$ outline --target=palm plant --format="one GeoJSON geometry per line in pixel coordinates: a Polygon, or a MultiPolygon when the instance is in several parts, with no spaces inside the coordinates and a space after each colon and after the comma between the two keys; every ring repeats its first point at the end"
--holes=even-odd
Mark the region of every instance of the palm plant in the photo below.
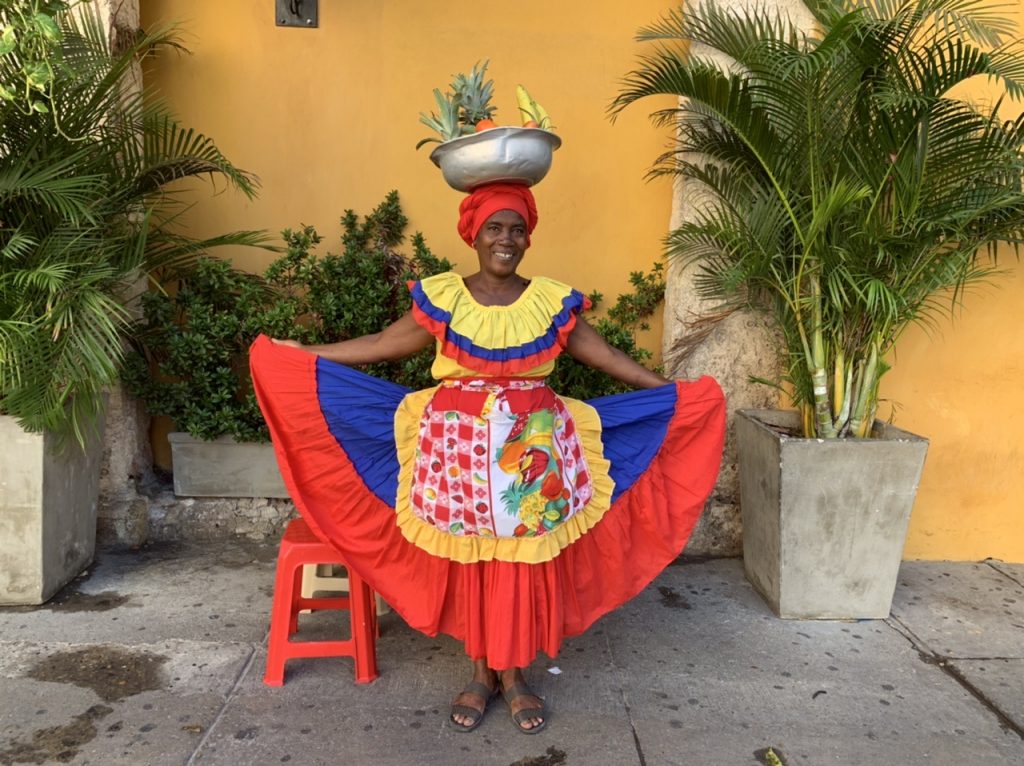
{"type": "Polygon", "coordinates": [[[879,378],[890,368],[885,356],[910,322],[932,322],[947,303],[955,308],[967,286],[994,274],[999,243],[1020,244],[1024,230],[1024,117],[1004,122],[999,116],[1000,101],[988,109],[978,108],[950,92],[973,76],[997,79],[1012,100],[1024,95],[1024,43],[1014,37],[1013,27],[988,0],[815,0],[809,4],[818,29],[802,34],[791,21],[762,7],[734,13],[708,1],[688,12],[673,11],[638,35],[656,46],[627,77],[611,108],[613,116],[638,99],[657,94],[680,95],[679,106],[652,114],[656,124],[676,128],[679,142],[659,159],[652,172],[693,179],[705,194],[693,218],[669,234],[667,252],[695,266],[695,285],[701,296],[725,305],[770,309],[784,334],[784,379],[802,413],[806,437],[868,436],[877,410],[879,378]]]}
{"type": "MultiPolygon", "coordinates": [[[[207,137],[180,127],[164,107],[143,89],[132,89],[126,80],[135,62],[161,46],[177,45],[169,29],[141,34],[119,52],[112,51],[104,23],[88,5],[57,14],[46,32],[52,43],[45,60],[46,78],[24,98],[17,96],[0,101],[0,411],[14,416],[27,430],[74,434],[81,442],[87,426],[100,407],[102,390],[117,380],[131,319],[125,306],[139,277],[220,244],[258,244],[264,237],[256,232],[240,232],[197,241],[172,230],[183,208],[168,185],[188,177],[219,176],[251,198],[255,191],[255,178],[233,166],[207,137]]],[[[0,58],[0,83],[23,82],[25,66],[40,67],[39,51],[7,46],[0,58]]]]}

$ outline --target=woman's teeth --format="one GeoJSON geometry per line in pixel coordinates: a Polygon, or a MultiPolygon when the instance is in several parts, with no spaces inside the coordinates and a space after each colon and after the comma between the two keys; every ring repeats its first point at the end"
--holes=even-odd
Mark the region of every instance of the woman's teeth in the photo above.
{"type": "Polygon", "coordinates": [[[505,261],[510,261],[514,259],[515,255],[514,253],[494,253],[495,257],[500,260],[505,261]]]}

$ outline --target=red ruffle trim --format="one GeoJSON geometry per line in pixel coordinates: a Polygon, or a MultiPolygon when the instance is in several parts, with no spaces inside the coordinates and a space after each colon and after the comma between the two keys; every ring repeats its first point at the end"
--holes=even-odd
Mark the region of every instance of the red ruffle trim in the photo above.
{"type": "MultiPolygon", "coordinates": [[[[569,336],[575,327],[577,320],[577,312],[572,312],[564,325],[557,330],[557,334],[551,346],[544,350],[521,358],[501,361],[487,360],[474,355],[446,339],[448,325],[427,315],[417,304],[413,303],[412,311],[415,321],[441,342],[439,352],[444,356],[455,361],[464,368],[484,374],[496,376],[514,376],[531,370],[559,356],[565,349],[569,336]]],[[[590,301],[586,298],[584,311],[589,307],[590,301]]]]}

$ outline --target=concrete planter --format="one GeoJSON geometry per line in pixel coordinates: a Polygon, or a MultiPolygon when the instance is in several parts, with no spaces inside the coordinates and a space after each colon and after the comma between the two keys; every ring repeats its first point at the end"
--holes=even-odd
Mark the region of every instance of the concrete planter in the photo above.
{"type": "Polygon", "coordinates": [[[826,440],[795,438],[785,434],[799,429],[798,413],[769,410],[740,410],[736,414],[744,561],[747,578],[780,617],[805,619],[886,618],[889,613],[910,516],[928,445],[927,440],[883,423],[875,423],[875,438],[864,440],[826,440]]]}
{"type": "Polygon", "coordinates": [[[95,550],[97,509],[102,448],[102,427],[84,451],[75,444],[60,452],[55,451],[55,439],[50,434],[27,434],[10,416],[0,416],[0,574],[0,604],[34,605],[43,603],[92,562],[95,550]]]}
{"type": "Polygon", "coordinates": [[[198,440],[186,433],[172,432],[168,436],[172,451],[174,493],[179,496],[210,497],[242,497],[285,498],[289,497],[276,462],[273,446],[269,443],[239,443],[230,437],[221,437],[213,441],[198,440]]]}

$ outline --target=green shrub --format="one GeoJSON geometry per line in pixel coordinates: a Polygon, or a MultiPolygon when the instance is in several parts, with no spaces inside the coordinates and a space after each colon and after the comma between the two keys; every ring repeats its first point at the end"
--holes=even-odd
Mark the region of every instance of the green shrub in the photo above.
{"type": "MultiPolygon", "coordinates": [[[[323,240],[312,226],[282,232],[286,251],[260,275],[245,273],[220,260],[204,257],[186,270],[167,275],[174,289],[143,296],[144,318],[136,333],[138,352],[126,367],[125,380],[130,392],[144,400],[151,414],[170,417],[179,429],[204,440],[229,435],[241,441],[267,441],[268,433],[253,393],[247,365],[247,348],[260,333],[310,344],[328,343],[379,331],[409,310],[412,304],[405,282],[450,270],[451,263],[432,254],[419,232],[411,238],[412,255],[399,253],[407,221],[401,210],[397,192],[392,192],[363,222],[349,209],[341,219],[343,253],[318,256],[312,252],[323,240]]],[[[631,274],[634,292],[620,296],[606,317],[590,321],[603,338],[641,363],[651,359],[651,353],[637,345],[634,331],[647,328],[646,321],[664,296],[664,282],[660,263],[649,274],[631,274]]],[[[550,379],[553,389],[567,396],[584,399],[627,390],[625,386],[563,355],[550,379]]],[[[404,360],[365,366],[365,372],[418,390],[435,384],[429,373],[435,351],[430,348],[404,360]]],[[[597,293],[590,295],[595,309],[603,297],[597,293]]]]}
{"type": "MultiPolygon", "coordinates": [[[[311,343],[328,343],[378,331],[404,314],[412,306],[405,281],[451,270],[451,263],[431,253],[419,232],[413,236],[411,257],[394,249],[402,243],[407,220],[401,210],[397,192],[392,192],[363,222],[349,209],[342,218],[344,252],[317,257],[312,251],[322,239],[312,226],[281,232],[287,249],[261,276],[242,272],[215,258],[200,258],[192,268],[169,275],[177,289],[143,296],[144,318],[136,333],[138,350],[125,373],[126,386],[144,401],[152,414],[169,416],[179,429],[204,440],[228,434],[241,441],[264,441],[270,438],[253,393],[247,365],[247,349],[259,333],[311,343]]],[[[427,351],[402,361],[368,366],[365,371],[416,389],[432,385],[429,371],[433,352],[427,351]]]]}
{"type": "Polygon", "coordinates": [[[53,433],[65,447],[72,438],[81,445],[95,428],[107,388],[118,380],[125,357],[124,341],[134,332],[128,306],[138,280],[199,251],[226,244],[261,244],[265,238],[261,232],[235,232],[199,241],[168,226],[181,214],[183,180],[219,177],[251,199],[257,191],[257,179],[231,164],[208,137],[178,123],[150,87],[126,87],[133,67],[144,57],[181,45],[173,31],[165,28],[112,39],[98,4],[55,0],[1,0],[0,5],[0,409],[28,431],[53,433]]]}
{"type": "MultiPolygon", "coordinates": [[[[646,364],[652,357],[652,352],[637,345],[636,331],[650,329],[647,321],[659,307],[664,298],[665,284],[662,263],[655,263],[649,273],[632,272],[629,279],[634,291],[620,295],[605,317],[594,319],[592,315],[604,297],[596,292],[589,295],[593,305],[590,311],[584,315],[602,338],[612,346],[624,352],[639,363],[646,364]]],[[[558,359],[554,370],[548,379],[553,390],[566,397],[586,399],[628,391],[630,387],[563,354],[558,359]]]]}

